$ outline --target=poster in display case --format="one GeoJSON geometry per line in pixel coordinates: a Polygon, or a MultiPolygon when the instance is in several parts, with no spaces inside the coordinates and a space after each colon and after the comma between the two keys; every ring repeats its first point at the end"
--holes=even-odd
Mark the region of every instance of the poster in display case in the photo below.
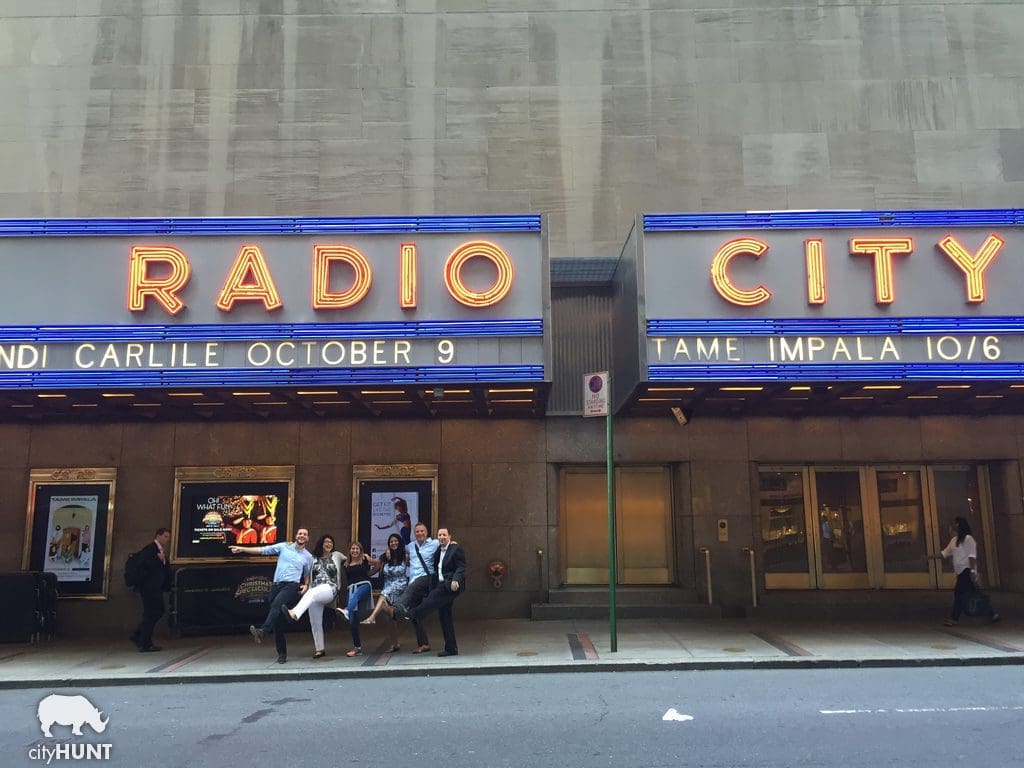
{"type": "Polygon", "coordinates": [[[255,556],[231,555],[229,546],[263,546],[291,540],[294,466],[234,466],[230,467],[180,467],[176,469],[172,530],[172,549],[175,563],[202,563],[239,562],[255,556]]]}
{"type": "Polygon", "coordinates": [[[51,573],[57,577],[59,598],[107,599],[109,587],[111,542],[112,538],[116,477],[116,468],[61,468],[31,470],[22,565],[23,570],[51,573]]]}
{"type": "Polygon", "coordinates": [[[437,527],[437,487],[438,467],[433,464],[397,464],[393,465],[360,465],[354,467],[353,486],[353,539],[360,542],[368,554],[377,558],[385,551],[388,539],[393,534],[397,534],[405,545],[412,541],[412,531],[417,523],[424,523],[433,537],[437,527]]]}

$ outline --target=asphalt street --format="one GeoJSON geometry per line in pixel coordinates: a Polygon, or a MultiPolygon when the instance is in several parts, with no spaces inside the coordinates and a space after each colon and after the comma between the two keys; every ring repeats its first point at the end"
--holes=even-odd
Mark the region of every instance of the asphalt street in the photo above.
{"type": "MultiPolygon", "coordinates": [[[[82,737],[72,736],[70,726],[53,725],[53,739],[43,739],[36,709],[50,689],[7,690],[0,700],[0,745],[6,766],[47,764],[42,746],[110,744],[109,759],[88,760],[89,765],[211,767],[262,765],[369,766],[638,766],[653,768],[687,766],[872,766],[1024,766],[1021,734],[1024,723],[1024,666],[867,669],[684,671],[429,677],[108,687],[57,691],[62,695],[81,694],[110,718],[102,735],[85,724],[82,737]]],[[[51,759],[50,765],[85,763],[70,759],[51,759]]]]}

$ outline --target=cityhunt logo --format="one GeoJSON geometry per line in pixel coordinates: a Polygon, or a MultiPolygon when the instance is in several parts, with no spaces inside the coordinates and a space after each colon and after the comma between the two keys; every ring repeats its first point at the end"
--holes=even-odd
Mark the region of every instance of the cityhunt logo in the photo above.
{"type": "MultiPolygon", "coordinates": [[[[37,714],[42,735],[48,739],[54,739],[53,727],[58,726],[71,727],[70,736],[83,737],[83,727],[88,726],[97,734],[103,734],[110,720],[85,697],[80,695],[49,694],[38,703],[37,714]]],[[[40,742],[30,747],[28,754],[30,760],[43,762],[48,765],[55,760],[110,760],[112,744],[69,740],[67,741],[40,742]]]]}

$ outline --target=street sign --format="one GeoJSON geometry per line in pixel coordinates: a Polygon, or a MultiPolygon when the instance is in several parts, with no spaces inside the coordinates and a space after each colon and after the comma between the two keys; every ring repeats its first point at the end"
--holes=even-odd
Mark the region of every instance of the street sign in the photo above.
{"type": "Polygon", "coordinates": [[[583,417],[589,417],[609,416],[609,375],[607,371],[585,374],[583,382],[583,417]]]}

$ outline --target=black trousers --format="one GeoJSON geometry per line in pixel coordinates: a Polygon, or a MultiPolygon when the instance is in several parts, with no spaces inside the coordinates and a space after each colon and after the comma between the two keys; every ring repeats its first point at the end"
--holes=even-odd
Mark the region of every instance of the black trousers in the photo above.
{"type": "Polygon", "coordinates": [[[430,592],[430,576],[421,576],[411,582],[406,588],[398,599],[398,603],[404,610],[408,612],[413,623],[418,646],[429,646],[429,640],[423,624],[415,618],[414,610],[424,601],[430,592]]]}
{"type": "Polygon", "coordinates": [[[145,648],[152,645],[152,638],[155,626],[164,613],[165,608],[162,590],[145,590],[140,593],[142,604],[142,618],[133,636],[139,648],[145,648]]]}
{"type": "Polygon", "coordinates": [[[265,635],[273,630],[278,655],[286,655],[287,651],[285,632],[285,621],[281,609],[282,605],[293,607],[298,601],[299,584],[295,582],[274,582],[269,598],[270,602],[268,614],[261,628],[265,635]]]}
{"type": "Polygon", "coordinates": [[[444,639],[445,649],[448,653],[457,653],[458,649],[455,635],[452,608],[455,600],[462,592],[450,592],[442,582],[434,587],[418,607],[410,612],[410,618],[418,624],[430,613],[436,610],[444,639]]]}

